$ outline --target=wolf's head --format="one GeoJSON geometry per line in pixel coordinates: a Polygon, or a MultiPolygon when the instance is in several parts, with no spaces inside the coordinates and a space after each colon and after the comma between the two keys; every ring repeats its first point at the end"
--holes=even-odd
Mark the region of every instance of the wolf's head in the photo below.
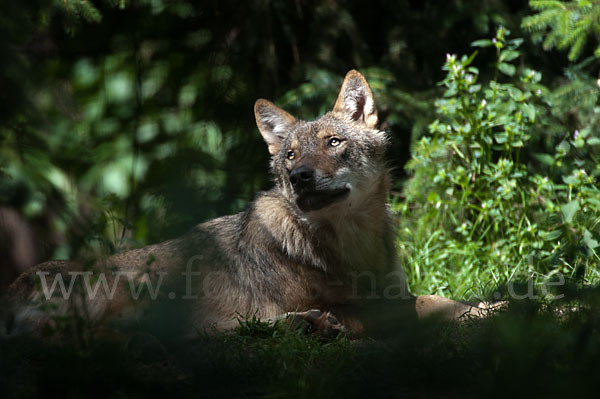
{"type": "Polygon", "coordinates": [[[314,121],[306,121],[298,120],[288,113],[267,100],[261,99],[257,100],[254,108],[257,124],[272,156],[271,165],[278,185],[286,196],[292,202],[303,212],[316,211],[335,204],[350,207],[354,206],[379,186],[381,181],[387,174],[384,161],[384,154],[388,141],[385,133],[376,129],[377,113],[371,89],[365,79],[359,72],[352,70],[346,76],[333,110],[314,121]]]}

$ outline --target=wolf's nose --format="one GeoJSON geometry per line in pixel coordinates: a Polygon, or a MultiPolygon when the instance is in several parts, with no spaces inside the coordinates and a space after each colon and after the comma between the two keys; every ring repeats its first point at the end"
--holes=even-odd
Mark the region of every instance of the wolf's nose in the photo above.
{"type": "Polygon", "coordinates": [[[291,171],[290,176],[290,181],[294,187],[298,186],[302,187],[307,185],[313,182],[314,175],[314,171],[305,166],[301,166],[291,171]]]}

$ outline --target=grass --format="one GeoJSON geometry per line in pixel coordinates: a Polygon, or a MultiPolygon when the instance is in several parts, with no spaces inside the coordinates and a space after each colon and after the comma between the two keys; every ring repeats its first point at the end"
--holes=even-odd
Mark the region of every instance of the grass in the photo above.
{"type": "Polygon", "coordinates": [[[4,397],[38,397],[52,392],[65,397],[239,397],[292,398],[435,397],[587,397],[596,394],[595,379],[600,369],[600,318],[597,312],[600,295],[597,289],[588,289],[559,303],[544,304],[538,301],[512,301],[508,309],[485,320],[472,320],[459,324],[409,324],[391,338],[377,341],[369,339],[351,340],[344,336],[328,341],[278,325],[272,325],[251,319],[243,322],[235,333],[209,335],[201,334],[191,342],[164,339],[160,341],[149,333],[139,332],[123,340],[96,340],[82,347],[70,342],[55,344],[23,338],[0,342],[0,384],[4,397]]]}
{"type": "Polygon", "coordinates": [[[572,286],[591,287],[600,285],[600,275],[597,268],[598,258],[595,252],[584,261],[572,262],[573,255],[559,249],[551,258],[555,264],[553,270],[543,266],[542,261],[524,255],[514,256],[509,260],[521,259],[514,262],[503,261],[495,252],[494,246],[478,241],[462,242],[454,238],[442,229],[435,229],[429,224],[406,218],[400,222],[397,244],[400,262],[404,266],[411,293],[418,295],[434,294],[458,300],[476,300],[495,301],[501,299],[510,299],[511,295],[510,289],[519,298],[527,295],[530,299],[545,298],[548,293],[554,295],[555,288],[565,290],[572,290],[572,286]]]}

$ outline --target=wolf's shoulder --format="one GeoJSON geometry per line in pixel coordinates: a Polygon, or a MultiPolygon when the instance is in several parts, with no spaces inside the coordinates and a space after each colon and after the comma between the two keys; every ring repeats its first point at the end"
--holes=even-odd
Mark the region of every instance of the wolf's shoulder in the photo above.
{"type": "Polygon", "coordinates": [[[219,241],[235,242],[240,240],[255,239],[261,236],[269,236],[276,234],[274,227],[283,223],[289,222],[297,218],[289,201],[281,191],[275,188],[270,190],[258,192],[253,199],[243,211],[235,214],[221,216],[196,225],[190,233],[195,236],[206,238],[210,237],[219,241]]]}

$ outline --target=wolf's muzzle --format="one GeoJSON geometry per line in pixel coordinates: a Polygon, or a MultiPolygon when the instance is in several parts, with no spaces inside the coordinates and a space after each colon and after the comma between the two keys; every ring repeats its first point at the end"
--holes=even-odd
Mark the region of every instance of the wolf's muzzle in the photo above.
{"type": "Polygon", "coordinates": [[[289,179],[292,185],[296,191],[301,191],[301,190],[314,187],[315,183],[315,174],[314,170],[309,168],[305,166],[300,166],[300,167],[293,169],[290,174],[289,179]]]}

